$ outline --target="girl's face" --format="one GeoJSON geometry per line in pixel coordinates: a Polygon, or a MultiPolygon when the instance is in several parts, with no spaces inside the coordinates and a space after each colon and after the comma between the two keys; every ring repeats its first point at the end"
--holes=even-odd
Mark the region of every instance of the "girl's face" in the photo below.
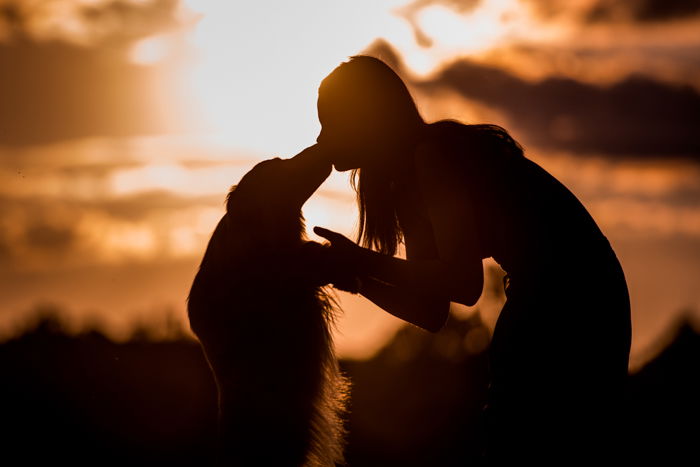
{"type": "Polygon", "coordinates": [[[335,106],[330,104],[326,99],[319,97],[318,104],[318,115],[322,128],[317,141],[320,146],[324,147],[328,154],[331,162],[337,171],[345,171],[377,164],[385,158],[390,145],[390,138],[381,128],[376,115],[372,115],[371,111],[365,107],[351,102],[334,102],[335,106]]]}

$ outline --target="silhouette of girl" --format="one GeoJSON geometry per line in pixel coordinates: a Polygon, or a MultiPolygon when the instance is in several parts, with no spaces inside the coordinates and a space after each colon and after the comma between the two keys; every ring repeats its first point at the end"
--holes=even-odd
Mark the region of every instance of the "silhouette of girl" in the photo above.
{"type": "Polygon", "coordinates": [[[484,422],[486,437],[484,460],[486,465],[566,464],[609,457],[624,437],[619,430],[631,335],[629,297],[623,271],[609,243],[585,208],[565,186],[523,154],[522,148],[503,128],[493,125],[467,125],[452,121],[424,123],[406,86],[393,70],[376,58],[357,56],[340,65],[323,81],[319,89],[318,112],[322,128],[317,143],[339,172],[351,170],[360,213],[358,239],[363,247],[339,234],[317,226],[315,232],[329,240],[329,259],[350,277],[341,288],[360,293],[388,312],[429,331],[438,331],[447,319],[450,301],[473,306],[483,290],[483,258],[493,257],[507,273],[506,302],[496,324],[489,352],[491,376],[484,422]],[[400,242],[405,244],[406,260],[394,257],[400,242]]]}

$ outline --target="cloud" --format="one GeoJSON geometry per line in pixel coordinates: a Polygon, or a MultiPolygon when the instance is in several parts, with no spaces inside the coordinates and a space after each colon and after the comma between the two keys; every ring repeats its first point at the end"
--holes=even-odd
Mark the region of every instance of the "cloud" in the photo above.
{"type": "Polygon", "coordinates": [[[553,76],[567,78],[589,84],[602,85],[610,85],[623,80],[633,75],[642,73],[649,78],[660,82],[680,85],[688,84],[700,91],[700,43],[694,43],[690,40],[666,43],[661,39],[649,41],[649,37],[625,41],[615,41],[612,29],[603,44],[586,43],[580,40],[555,44],[514,44],[492,49],[478,57],[479,62],[502,69],[528,81],[539,81],[553,76]]]}
{"type": "Polygon", "coordinates": [[[633,76],[607,87],[593,85],[567,78],[550,78],[535,82],[529,82],[501,69],[463,59],[453,62],[430,79],[413,82],[417,88],[429,93],[445,89],[452,90],[469,99],[497,109],[507,117],[509,126],[518,130],[527,143],[550,149],[565,149],[580,152],[594,152],[615,155],[658,156],[663,155],[688,156],[700,161],[700,141],[697,137],[697,130],[700,126],[700,94],[689,86],[676,86],[659,82],[641,75],[633,76]]]}
{"type": "Polygon", "coordinates": [[[148,0],[144,1],[124,0],[43,0],[39,2],[24,0],[5,0],[0,3],[0,40],[24,39],[37,40],[60,40],[87,46],[106,41],[127,41],[178,29],[192,20],[180,6],[180,0],[148,0]]]}
{"type": "Polygon", "coordinates": [[[176,193],[160,190],[151,190],[113,199],[99,201],[91,205],[94,208],[98,208],[110,216],[119,219],[140,221],[148,218],[149,215],[155,212],[175,212],[195,207],[209,207],[223,210],[225,193],[195,197],[183,196],[176,193]]]}
{"type": "Polygon", "coordinates": [[[177,99],[176,77],[166,78],[158,68],[134,66],[119,58],[118,50],[82,47],[62,42],[23,41],[11,43],[0,43],[0,69],[5,70],[0,77],[0,144],[11,145],[37,144],[67,139],[100,136],[119,137],[182,130],[185,126],[182,115],[187,115],[186,103],[177,99]]]}
{"type": "Polygon", "coordinates": [[[40,2],[25,0],[0,0],[0,87],[0,145],[23,145],[94,136],[124,136],[159,133],[182,130],[190,124],[182,116],[192,112],[183,101],[176,67],[180,53],[176,43],[196,17],[182,8],[180,0],[44,0],[40,2]],[[136,66],[128,62],[130,49],[136,41],[155,35],[168,38],[170,47],[162,66],[136,66]]]}
{"type": "MultiPolygon", "coordinates": [[[[597,154],[609,157],[628,156],[650,158],[672,156],[700,161],[700,140],[697,136],[697,130],[700,126],[700,91],[688,85],[677,85],[660,81],[641,74],[634,74],[609,85],[599,85],[565,77],[550,77],[534,81],[523,78],[506,69],[466,58],[456,59],[437,72],[425,78],[417,77],[406,68],[400,56],[390,44],[380,40],[372,44],[364,53],[380,58],[391,66],[411,87],[420,104],[432,105],[442,93],[449,92],[487,110],[486,114],[501,117],[489,122],[504,125],[526,144],[547,150],[563,150],[581,154],[597,154]]],[[[455,118],[448,115],[441,118],[455,118]]]]}
{"type": "Polygon", "coordinates": [[[400,8],[399,11],[403,13],[416,12],[422,9],[433,6],[443,6],[451,9],[459,13],[467,13],[472,11],[480,5],[484,0],[415,0],[400,8]]]}
{"type": "Polygon", "coordinates": [[[568,0],[525,0],[537,17],[548,20],[574,19],[586,23],[639,22],[644,23],[680,20],[700,15],[700,3],[696,0],[597,0],[586,2],[572,2],[568,0]]]}
{"type": "Polygon", "coordinates": [[[696,0],[629,0],[625,1],[607,0],[598,0],[588,12],[587,18],[589,22],[623,21],[653,22],[675,20],[700,15],[700,3],[696,0]]]}
{"type": "Polygon", "coordinates": [[[696,206],[673,206],[663,202],[644,200],[638,200],[621,197],[601,200],[594,200],[587,203],[590,211],[597,221],[609,231],[616,229],[624,229],[628,236],[641,233],[649,237],[661,237],[682,236],[689,238],[700,238],[700,209],[696,206]]]}
{"type": "Polygon", "coordinates": [[[75,232],[69,227],[64,226],[58,227],[39,222],[27,227],[25,234],[27,242],[30,246],[40,249],[61,250],[67,250],[76,239],[75,232]]]}
{"type": "Polygon", "coordinates": [[[690,84],[700,89],[700,4],[696,1],[672,1],[634,0],[622,2],[603,0],[576,2],[565,0],[527,0],[506,2],[494,0],[451,2],[425,0],[412,2],[397,13],[407,21],[413,30],[417,47],[399,41],[402,52],[411,66],[424,73],[459,56],[468,57],[478,62],[506,68],[518,76],[535,79],[561,75],[584,81],[608,84],[639,72],[663,81],[690,84]]]}
{"type": "Polygon", "coordinates": [[[423,47],[430,47],[433,43],[432,39],[425,33],[418,23],[417,15],[424,9],[435,6],[446,7],[460,14],[470,13],[481,4],[483,0],[414,0],[408,4],[397,9],[396,12],[401,17],[405,18],[412,28],[416,42],[423,47]]]}
{"type": "Polygon", "coordinates": [[[223,213],[223,196],[191,198],[171,193],[153,191],[112,199],[64,199],[57,197],[42,197],[20,198],[4,195],[0,199],[0,262],[6,271],[54,271],[103,264],[117,264],[127,261],[154,261],[167,258],[194,257],[200,253],[216,223],[223,213]]]}
{"type": "Polygon", "coordinates": [[[81,214],[67,207],[63,203],[51,200],[42,200],[36,199],[28,200],[2,196],[0,200],[0,229],[3,233],[0,239],[0,257],[5,271],[20,270],[25,268],[34,269],[42,264],[54,268],[80,250],[80,236],[77,230],[77,223],[80,219],[81,214]]]}

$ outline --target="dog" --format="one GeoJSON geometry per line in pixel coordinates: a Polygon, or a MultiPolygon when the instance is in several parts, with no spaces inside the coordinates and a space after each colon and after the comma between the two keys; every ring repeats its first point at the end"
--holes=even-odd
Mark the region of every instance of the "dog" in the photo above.
{"type": "Polygon", "coordinates": [[[313,146],[290,159],[275,158],[261,162],[252,168],[228,194],[225,213],[212,235],[188,296],[188,313],[192,330],[198,336],[216,380],[219,397],[220,456],[225,463],[234,465],[331,466],[343,463],[343,419],[348,389],[347,379],[340,373],[334,351],[331,330],[337,310],[335,302],[323,286],[331,282],[321,260],[324,246],[306,239],[302,206],[329,174],[332,167],[316,162],[313,146]]]}

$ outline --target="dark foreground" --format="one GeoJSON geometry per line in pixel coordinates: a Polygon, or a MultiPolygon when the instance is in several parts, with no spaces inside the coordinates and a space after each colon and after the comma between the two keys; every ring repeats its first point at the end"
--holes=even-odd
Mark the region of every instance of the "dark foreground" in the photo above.
{"type": "MultiPolygon", "coordinates": [[[[214,385],[198,344],[184,338],[159,343],[137,335],[127,343],[114,343],[96,332],[69,337],[49,318],[22,337],[0,345],[0,366],[3,375],[0,390],[3,458],[24,465],[52,464],[89,465],[210,465],[216,413],[214,385]]],[[[463,320],[451,319],[446,328],[435,336],[407,326],[372,361],[342,361],[343,368],[353,381],[353,387],[347,456],[350,466],[428,466],[475,465],[479,457],[479,416],[485,393],[486,376],[485,345],[486,333],[477,318],[463,320]]],[[[628,442],[630,461],[665,465],[698,464],[700,457],[696,444],[700,430],[700,335],[688,324],[682,324],[667,349],[638,373],[631,376],[628,402],[629,430],[620,437],[628,442]]]]}

